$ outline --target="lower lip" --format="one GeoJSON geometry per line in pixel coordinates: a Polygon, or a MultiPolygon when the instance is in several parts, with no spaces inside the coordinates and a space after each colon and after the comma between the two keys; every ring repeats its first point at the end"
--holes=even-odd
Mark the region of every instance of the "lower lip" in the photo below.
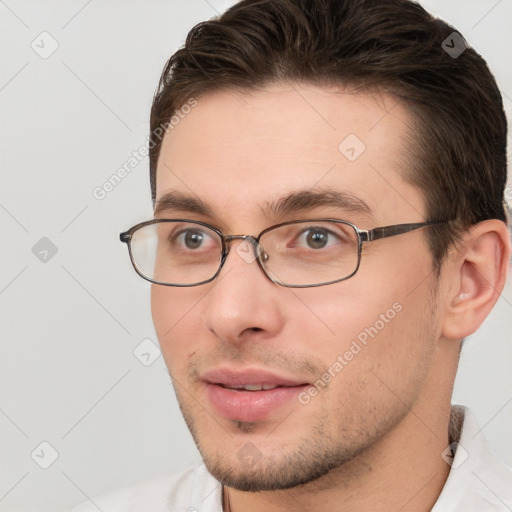
{"type": "Polygon", "coordinates": [[[229,419],[245,422],[254,422],[266,419],[278,408],[284,404],[296,398],[308,386],[284,387],[280,387],[269,390],[253,391],[242,391],[225,388],[219,385],[206,383],[206,391],[210,402],[219,415],[229,419]]]}

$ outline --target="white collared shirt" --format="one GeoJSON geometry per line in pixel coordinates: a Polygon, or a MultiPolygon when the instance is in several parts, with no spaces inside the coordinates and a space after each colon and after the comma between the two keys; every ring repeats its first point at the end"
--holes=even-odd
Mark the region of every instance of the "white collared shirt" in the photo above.
{"type": "MultiPolygon", "coordinates": [[[[449,476],[439,497],[431,512],[512,512],[512,468],[504,464],[490,449],[471,412],[466,408],[455,406],[453,410],[450,435],[451,445],[441,456],[451,465],[449,476]]],[[[95,512],[99,509],[103,512],[222,512],[222,485],[210,475],[203,463],[179,473],[167,473],[140,481],[115,491],[104,494],[75,508],[70,512],[95,512]]]]}

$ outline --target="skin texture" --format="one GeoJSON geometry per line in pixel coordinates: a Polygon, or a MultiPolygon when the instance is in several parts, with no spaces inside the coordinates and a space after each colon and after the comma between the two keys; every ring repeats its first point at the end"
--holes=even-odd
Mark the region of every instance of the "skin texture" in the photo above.
{"type": "MultiPolygon", "coordinates": [[[[364,245],[360,271],[347,281],[316,288],[290,289],[270,282],[255,262],[248,263],[232,248],[219,277],[211,283],[189,288],[152,286],[152,314],[160,344],[182,411],[209,471],[227,486],[224,492],[231,510],[319,510],[333,510],[428,511],[434,505],[450,469],[440,456],[448,444],[449,405],[462,337],[474,332],[489,312],[503,286],[509,248],[506,227],[498,221],[485,221],[466,234],[462,243],[451,251],[438,278],[434,272],[423,229],[364,245]],[[401,309],[306,405],[295,399],[277,408],[266,419],[249,423],[223,417],[212,408],[201,375],[222,365],[231,369],[265,369],[281,376],[312,384],[323,376],[364,329],[374,325],[396,303],[401,309]],[[239,455],[249,452],[251,461],[239,455]]],[[[220,91],[198,98],[198,105],[165,136],[157,173],[157,200],[172,191],[202,199],[213,211],[208,214],[176,209],[155,212],[159,218],[187,218],[207,222],[227,234],[257,234],[268,226],[289,220],[328,217],[349,220],[361,228],[425,221],[424,200],[419,191],[404,179],[410,164],[407,155],[410,120],[408,111],[391,96],[288,83],[253,92],[220,91]],[[372,213],[333,206],[323,206],[279,216],[262,214],[266,203],[300,190],[316,191],[343,190],[366,202],[372,213]],[[351,133],[366,145],[357,160],[349,161],[337,147],[351,133]]]]}

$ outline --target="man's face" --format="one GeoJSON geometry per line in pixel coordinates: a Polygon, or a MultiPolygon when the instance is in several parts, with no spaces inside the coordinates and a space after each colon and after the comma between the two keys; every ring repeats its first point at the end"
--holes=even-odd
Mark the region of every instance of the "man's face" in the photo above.
{"type": "MultiPolygon", "coordinates": [[[[433,303],[435,278],[423,228],[410,233],[364,244],[360,268],[351,279],[326,286],[290,289],[269,281],[255,261],[248,262],[237,249],[241,240],[235,240],[221,273],[212,283],[186,288],[152,285],[152,310],[155,327],[184,417],[210,472],[228,485],[247,490],[286,488],[318,478],[372,450],[411,415],[410,408],[424,407],[433,399],[435,346],[440,334],[433,303]]],[[[155,213],[159,218],[185,218],[207,222],[227,234],[257,234],[268,226],[290,220],[330,218],[348,220],[362,229],[425,220],[424,200],[417,188],[406,182],[409,114],[391,96],[363,94],[292,84],[276,86],[257,92],[215,92],[200,98],[196,107],[169,132],[164,139],[157,172],[157,201],[171,192],[207,203],[211,212],[192,210],[184,204],[155,213]],[[339,191],[367,204],[369,211],[346,204],[304,204],[278,214],[267,207],[293,194],[307,194],[339,191]]]]}

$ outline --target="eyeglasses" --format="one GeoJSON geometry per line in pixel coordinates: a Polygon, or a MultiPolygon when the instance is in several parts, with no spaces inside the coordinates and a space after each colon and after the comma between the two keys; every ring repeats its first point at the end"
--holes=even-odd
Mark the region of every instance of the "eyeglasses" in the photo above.
{"type": "Polygon", "coordinates": [[[134,268],[141,277],[155,284],[182,287],[196,286],[210,282],[218,276],[230,251],[232,241],[239,240],[244,241],[236,247],[236,252],[248,263],[257,261],[264,274],[274,283],[288,287],[313,287],[331,284],[348,279],[356,273],[360,265],[363,243],[398,235],[441,222],[427,222],[393,225],[364,230],[347,221],[333,219],[297,220],[268,227],[255,237],[248,235],[225,235],[214,227],[202,222],[184,219],[155,219],[135,225],[127,231],[120,234],[120,240],[128,245],[129,255],[134,268]]]}

